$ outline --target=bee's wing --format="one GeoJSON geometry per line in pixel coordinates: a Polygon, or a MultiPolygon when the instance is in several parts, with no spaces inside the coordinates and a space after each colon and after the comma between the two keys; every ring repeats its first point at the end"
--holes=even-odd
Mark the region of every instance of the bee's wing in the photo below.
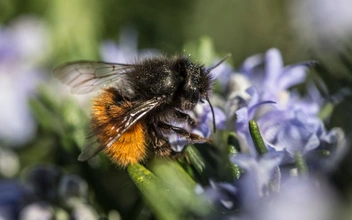
{"type": "Polygon", "coordinates": [[[79,161],[83,161],[87,160],[91,158],[97,154],[102,150],[109,147],[115,143],[129,128],[135,124],[144,117],[148,113],[160,104],[161,100],[158,98],[153,98],[138,105],[127,111],[127,112],[120,116],[121,120],[118,120],[118,123],[113,126],[116,130],[116,136],[111,138],[104,143],[98,143],[95,136],[93,135],[88,136],[84,145],[81,153],[78,158],[79,161]]]}
{"type": "Polygon", "coordinates": [[[71,92],[75,94],[83,94],[91,92],[96,90],[113,82],[122,82],[118,80],[125,81],[125,73],[135,66],[131,64],[105,63],[107,62],[81,61],[77,61],[63,64],[54,69],[53,73],[55,78],[56,78],[65,84],[71,87],[71,92]]]}

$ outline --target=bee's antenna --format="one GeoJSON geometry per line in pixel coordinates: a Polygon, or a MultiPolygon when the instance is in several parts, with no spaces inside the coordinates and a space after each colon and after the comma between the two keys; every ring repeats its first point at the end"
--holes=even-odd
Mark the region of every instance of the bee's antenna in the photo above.
{"type": "Polygon", "coordinates": [[[230,53],[228,54],[216,64],[213,66],[207,69],[208,73],[212,70],[214,69],[224,62],[232,56],[232,54],[230,53]]]}
{"type": "Polygon", "coordinates": [[[209,100],[208,96],[206,96],[206,100],[209,104],[211,109],[213,121],[213,125],[214,133],[216,132],[216,127],[215,114],[212,106],[210,101],[209,100]]]}
{"type": "MultiPolygon", "coordinates": [[[[213,66],[207,69],[207,72],[210,73],[211,71],[212,70],[217,67],[228,59],[232,56],[231,53],[229,53],[216,64],[213,66]]],[[[215,115],[214,110],[212,106],[210,101],[209,100],[208,96],[206,96],[206,100],[209,104],[211,109],[213,119],[213,123],[214,133],[216,132],[216,126],[215,115]]]]}

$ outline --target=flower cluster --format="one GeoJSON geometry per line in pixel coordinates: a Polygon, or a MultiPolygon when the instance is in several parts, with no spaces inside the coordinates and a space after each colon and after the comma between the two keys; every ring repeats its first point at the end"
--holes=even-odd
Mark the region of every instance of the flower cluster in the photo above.
{"type": "MultiPolygon", "coordinates": [[[[214,111],[217,130],[234,131],[238,141],[237,152],[230,155],[230,161],[232,168],[237,170],[232,182],[220,182],[210,181],[210,186],[202,188],[199,184],[196,192],[204,195],[211,200],[217,212],[213,216],[217,219],[281,219],[290,216],[296,219],[330,219],[337,200],[334,193],[329,187],[322,175],[332,170],[339,161],[345,150],[345,139],[343,131],[337,127],[328,132],[319,116],[320,111],[326,103],[315,84],[305,83],[309,68],[315,65],[314,61],[301,62],[296,64],[284,66],[280,51],[274,48],[269,50],[263,55],[255,55],[246,59],[240,69],[236,71],[225,62],[211,72],[216,79],[223,97],[219,100],[216,93],[213,98],[215,104],[214,111]],[[315,201],[316,205],[309,210],[304,204],[300,205],[297,199],[305,198],[305,193],[310,196],[310,202],[315,201]],[[299,85],[306,85],[306,95],[302,97],[296,88],[299,85]],[[275,210],[267,203],[282,206],[282,211],[275,210]],[[327,207],[323,212],[319,211],[319,206],[327,207]]],[[[196,121],[196,126],[186,128],[192,132],[205,137],[210,138],[212,117],[211,109],[207,103],[200,103],[193,110],[188,112],[196,121]]],[[[122,57],[116,52],[125,50],[131,56],[141,56],[130,41],[128,49],[132,48],[133,52],[110,43],[104,46],[102,52],[104,58],[109,61],[115,61],[126,62],[126,60],[112,60],[108,57],[122,57]]],[[[182,151],[187,144],[187,140],[175,135],[171,135],[170,142],[175,151],[182,151]]]]}
{"type": "Polygon", "coordinates": [[[216,73],[220,79],[226,98],[225,110],[228,120],[235,119],[231,129],[235,130],[239,144],[239,152],[232,154],[230,160],[234,167],[240,167],[241,173],[240,178],[234,177],[233,183],[211,183],[211,186],[205,189],[205,193],[213,202],[227,211],[222,211],[224,218],[267,219],[285,219],[289,216],[293,219],[330,219],[332,214],[332,207],[326,209],[322,212],[318,210],[319,205],[327,207],[333,204],[334,196],[332,192],[325,194],[327,187],[321,175],[332,170],[332,164],[337,164],[344,150],[345,142],[344,134],[341,129],[337,128],[327,131],[318,115],[321,108],[326,104],[314,85],[308,84],[308,94],[302,98],[294,88],[305,81],[308,69],[315,62],[304,62],[284,67],[280,52],[276,49],[271,49],[266,52],[265,56],[257,55],[247,58],[238,72],[232,71],[225,71],[221,73],[216,73]],[[297,203],[297,199],[307,198],[307,191],[311,200],[318,199],[312,209],[307,209],[306,205],[297,203]],[[266,204],[269,202],[284,207],[285,212],[266,204]],[[225,77],[231,80],[227,82],[221,79],[225,77]],[[286,204],[279,204],[283,200],[286,204]]]}

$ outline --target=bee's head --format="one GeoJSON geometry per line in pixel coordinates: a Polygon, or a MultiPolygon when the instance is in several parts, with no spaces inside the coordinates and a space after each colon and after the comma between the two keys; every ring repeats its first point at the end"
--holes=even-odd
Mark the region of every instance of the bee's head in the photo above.
{"type": "Polygon", "coordinates": [[[178,74],[183,78],[183,82],[182,89],[180,96],[181,108],[184,110],[189,110],[193,109],[198,102],[206,100],[210,105],[213,117],[214,127],[215,131],[215,121],[213,108],[209,100],[209,97],[211,90],[213,79],[210,74],[211,70],[212,70],[228,59],[232,55],[228,54],[219,62],[215,65],[207,69],[203,67],[205,66],[195,64],[186,58],[182,58],[177,60],[174,65],[177,70],[178,74]]]}
{"type": "Polygon", "coordinates": [[[206,97],[208,92],[211,88],[211,80],[204,67],[196,64],[192,62],[186,57],[182,57],[177,59],[173,65],[176,72],[183,81],[179,84],[179,91],[176,98],[180,100],[180,105],[183,110],[189,110],[193,108],[198,102],[206,97]]]}

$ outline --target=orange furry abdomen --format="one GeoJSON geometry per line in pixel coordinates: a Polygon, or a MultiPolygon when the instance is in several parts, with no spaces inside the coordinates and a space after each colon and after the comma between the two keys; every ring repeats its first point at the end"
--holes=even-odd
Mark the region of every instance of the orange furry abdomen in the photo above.
{"type": "Polygon", "coordinates": [[[130,164],[137,163],[143,160],[146,156],[146,146],[144,134],[143,127],[141,123],[137,123],[129,129],[114,143],[109,147],[104,150],[110,157],[114,162],[124,167],[130,164]]]}
{"type": "Polygon", "coordinates": [[[92,112],[92,129],[97,138],[99,143],[103,146],[104,150],[113,162],[123,167],[127,166],[130,164],[137,163],[144,160],[147,155],[147,150],[145,132],[144,133],[145,128],[144,123],[141,121],[133,125],[118,138],[115,142],[111,143],[109,142],[119,135],[116,125],[124,116],[129,109],[133,108],[132,104],[120,96],[116,89],[112,88],[107,88],[93,101],[92,112]]]}

